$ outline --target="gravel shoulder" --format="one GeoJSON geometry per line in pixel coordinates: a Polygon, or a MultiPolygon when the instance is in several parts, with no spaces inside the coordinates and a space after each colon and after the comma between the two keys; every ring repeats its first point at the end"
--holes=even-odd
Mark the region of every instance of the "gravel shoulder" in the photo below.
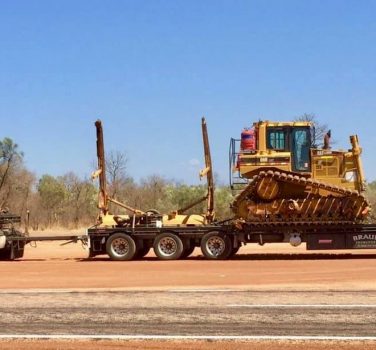
{"type": "Polygon", "coordinates": [[[357,342],[315,341],[250,341],[246,342],[234,341],[223,342],[183,341],[179,342],[171,341],[73,341],[55,341],[51,340],[39,341],[20,341],[0,341],[0,348],[3,350],[12,350],[16,349],[21,350],[150,350],[194,350],[198,349],[203,350],[266,350],[300,350],[303,348],[307,350],[374,350],[376,347],[376,342],[368,341],[357,342]]]}

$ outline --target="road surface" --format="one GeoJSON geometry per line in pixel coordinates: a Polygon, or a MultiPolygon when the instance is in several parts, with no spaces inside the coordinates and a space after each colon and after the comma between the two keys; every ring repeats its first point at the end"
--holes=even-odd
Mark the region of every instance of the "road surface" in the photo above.
{"type": "Polygon", "coordinates": [[[62,247],[55,243],[41,243],[37,249],[27,248],[24,259],[16,262],[0,262],[2,277],[0,284],[0,336],[34,335],[101,336],[145,336],[264,337],[268,339],[206,342],[179,340],[165,342],[158,340],[143,342],[112,340],[95,341],[41,340],[0,340],[0,349],[65,349],[138,349],[151,347],[155,349],[269,349],[274,347],[280,349],[376,349],[375,340],[359,340],[363,337],[376,337],[376,259],[372,252],[360,251],[348,252],[310,253],[281,246],[262,249],[258,247],[242,248],[240,256],[231,261],[207,261],[202,259],[197,251],[195,257],[184,261],[158,261],[151,253],[145,261],[113,262],[104,257],[89,260],[86,252],[76,245],[62,247]],[[334,336],[357,337],[350,341],[318,340],[317,337],[330,338],[334,336]],[[282,337],[299,338],[287,340],[282,337]]]}

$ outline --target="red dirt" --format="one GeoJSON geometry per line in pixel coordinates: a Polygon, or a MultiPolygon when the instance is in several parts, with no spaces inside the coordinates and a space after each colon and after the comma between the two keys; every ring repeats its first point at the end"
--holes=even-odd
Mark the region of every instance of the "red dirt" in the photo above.
{"type": "Polygon", "coordinates": [[[1,276],[0,289],[53,288],[148,288],[159,289],[163,288],[198,287],[263,288],[344,289],[376,289],[376,259],[353,251],[355,259],[349,253],[323,254],[307,254],[303,249],[294,250],[284,245],[271,245],[265,249],[261,247],[249,246],[242,248],[238,259],[229,261],[209,261],[198,258],[178,261],[157,261],[151,252],[145,261],[114,262],[103,256],[93,260],[86,260],[87,253],[78,243],[61,247],[57,242],[42,242],[36,250],[28,246],[23,260],[10,262],[0,262],[1,276]],[[292,251],[303,253],[298,260],[296,255],[290,255],[292,251]],[[274,254],[280,251],[284,254],[274,254]],[[267,251],[269,255],[262,254],[267,251]]]}
{"type": "Polygon", "coordinates": [[[376,347],[376,342],[362,342],[358,341],[354,342],[312,341],[252,341],[248,342],[234,341],[223,342],[185,341],[178,342],[174,341],[78,341],[50,341],[52,340],[42,341],[0,341],[0,348],[3,350],[12,350],[16,349],[21,350],[74,350],[78,349],[83,350],[170,350],[191,350],[195,349],[206,350],[231,350],[235,349],[240,350],[299,350],[303,348],[307,350],[332,350],[336,349],[347,350],[374,350],[376,347]]]}
{"type": "MultiPolygon", "coordinates": [[[[44,242],[36,249],[27,246],[23,260],[11,262],[0,262],[2,277],[0,281],[0,289],[60,288],[69,289],[118,288],[122,289],[209,288],[218,287],[260,289],[354,290],[376,290],[376,256],[362,255],[375,253],[372,251],[354,251],[322,253],[306,253],[303,247],[295,249],[285,245],[270,245],[265,247],[249,246],[240,250],[240,255],[236,260],[226,261],[207,261],[196,257],[183,261],[157,261],[151,252],[145,261],[113,262],[104,256],[91,260],[86,259],[87,253],[78,245],[59,246],[59,243],[44,242]]],[[[304,348],[308,350],[323,350],[338,349],[349,350],[362,349],[367,350],[376,349],[376,342],[268,341],[237,342],[169,341],[56,341],[50,340],[16,341],[0,341],[0,348],[4,350],[16,349],[41,350],[69,350],[76,349],[89,350],[109,349],[113,350],[142,349],[166,350],[179,349],[186,350],[197,349],[210,350],[214,349],[293,350],[304,348]]],[[[201,253],[196,249],[196,256],[201,253]]]]}

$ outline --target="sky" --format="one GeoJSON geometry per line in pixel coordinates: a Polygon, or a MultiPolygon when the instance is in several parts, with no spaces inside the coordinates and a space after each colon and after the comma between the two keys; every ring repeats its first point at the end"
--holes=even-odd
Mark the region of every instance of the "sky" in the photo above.
{"type": "Polygon", "coordinates": [[[90,176],[96,158],[94,121],[99,118],[103,122],[106,151],[117,150],[128,154],[127,172],[137,180],[155,174],[189,184],[198,183],[198,171],[203,165],[203,155],[200,120],[203,114],[207,119],[214,169],[222,183],[228,183],[228,150],[230,137],[238,138],[243,128],[260,119],[287,121],[305,113],[315,114],[320,122],[328,124],[338,148],[349,148],[349,135],[358,134],[364,151],[363,158],[367,180],[376,180],[376,165],[374,154],[376,147],[376,38],[376,1],[297,0],[229,1],[191,0],[107,1],[85,0],[38,1],[0,0],[0,138],[11,137],[24,153],[25,165],[38,176],[47,173],[58,176],[73,170],[81,176],[90,176]]]}

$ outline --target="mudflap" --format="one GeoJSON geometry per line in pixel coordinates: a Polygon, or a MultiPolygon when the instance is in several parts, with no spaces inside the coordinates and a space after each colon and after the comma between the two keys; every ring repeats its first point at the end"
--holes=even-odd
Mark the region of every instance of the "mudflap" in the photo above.
{"type": "Polygon", "coordinates": [[[0,251],[0,260],[5,261],[10,261],[22,258],[24,255],[24,250],[25,242],[23,241],[11,241],[2,249],[0,251]]]}
{"type": "Polygon", "coordinates": [[[6,247],[1,249],[0,250],[0,261],[4,261],[11,260],[11,251],[10,247],[6,247]]]}
{"type": "Polygon", "coordinates": [[[10,260],[20,259],[24,256],[24,252],[25,242],[23,241],[16,241],[12,242],[12,249],[11,247],[13,254],[13,259],[10,260]]]}

